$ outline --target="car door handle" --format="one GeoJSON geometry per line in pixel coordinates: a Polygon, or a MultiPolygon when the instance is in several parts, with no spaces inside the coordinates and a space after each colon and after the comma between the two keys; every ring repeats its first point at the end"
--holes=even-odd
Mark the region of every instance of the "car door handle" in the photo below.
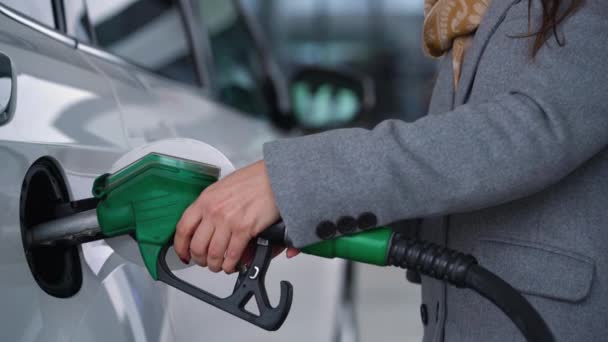
{"type": "Polygon", "coordinates": [[[11,119],[14,112],[14,101],[16,90],[13,64],[8,56],[0,52],[0,126],[8,123],[11,119]]]}

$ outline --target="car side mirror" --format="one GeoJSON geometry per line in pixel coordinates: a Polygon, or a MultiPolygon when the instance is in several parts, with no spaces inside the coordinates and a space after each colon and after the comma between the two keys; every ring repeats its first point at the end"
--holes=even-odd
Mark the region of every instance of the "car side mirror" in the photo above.
{"type": "Polygon", "coordinates": [[[371,79],[353,72],[329,69],[313,66],[307,66],[299,69],[295,72],[288,83],[292,114],[298,126],[306,131],[320,131],[335,128],[351,126],[362,119],[366,114],[370,113],[375,104],[374,87],[371,79]]]}

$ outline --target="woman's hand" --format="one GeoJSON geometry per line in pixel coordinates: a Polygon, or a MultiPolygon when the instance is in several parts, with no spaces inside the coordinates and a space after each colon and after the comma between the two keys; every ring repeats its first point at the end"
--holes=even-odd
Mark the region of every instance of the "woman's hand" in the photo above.
{"type": "MultiPolygon", "coordinates": [[[[223,270],[227,273],[234,272],[250,240],[279,219],[279,214],[275,199],[271,189],[264,161],[259,161],[229,175],[205,189],[194,203],[186,210],[178,223],[174,241],[174,249],[183,262],[188,263],[191,259],[196,263],[202,266],[207,266],[211,271],[216,272],[223,270]]],[[[297,249],[289,249],[287,253],[288,257],[292,257],[298,254],[297,249]]]]}

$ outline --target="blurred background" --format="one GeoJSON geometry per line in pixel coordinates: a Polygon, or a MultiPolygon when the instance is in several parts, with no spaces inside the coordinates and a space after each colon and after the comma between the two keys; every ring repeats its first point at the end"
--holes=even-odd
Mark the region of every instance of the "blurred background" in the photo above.
{"type": "MultiPolygon", "coordinates": [[[[421,31],[423,19],[423,0],[302,0],[292,1],[270,0],[243,0],[246,10],[260,22],[266,37],[283,70],[287,73],[298,65],[306,64],[326,66],[330,68],[346,68],[356,70],[372,78],[375,85],[376,104],[372,114],[358,125],[370,128],[382,120],[394,118],[412,122],[426,113],[432,89],[435,70],[435,62],[422,54],[421,31]]],[[[422,341],[419,286],[408,282],[403,271],[360,264],[352,266],[352,290],[359,341],[422,341]]]]}
{"type": "Polygon", "coordinates": [[[433,60],[423,55],[421,44],[421,30],[423,19],[423,0],[302,0],[292,1],[270,0],[243,0],[246,10],[260,21],[271,48],[286,74],[297,65],[306,64],[353,69],[370,76],[375,82],[377,102],[373,113],[366,124],[371,126],[385,119],[393,118],[412,121],[425,114],[431,93],[435,69],[433,60]]]}

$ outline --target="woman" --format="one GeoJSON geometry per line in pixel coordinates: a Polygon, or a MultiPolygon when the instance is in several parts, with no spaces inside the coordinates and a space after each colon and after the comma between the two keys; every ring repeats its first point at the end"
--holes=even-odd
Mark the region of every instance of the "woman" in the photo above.
{"type": "MultiPolygon", "coordinates": [[[[184,214],[178,226],[174,247],[182,259],[219,271],[233,272],[249,240],[281,217],[296,248],[355,230],[367,229],[401,220],[423,218],[415,229],[421,239],[429,240],[475,255],[480,262],[526,294],[560,341],[602,341],[608,336],[608,74],[608,7],[604,0],[570,1],[558,0],[458,0],[427,0],[424,33],[424,49],[433,56],[441,56],[439,73],[428,115],[412,124],[389,119],[372,130],[346,129],[265,144],[264,159],[235,173],[205,190],[184,214]]],[[[512,341],[522,339],[513,324],[491,304],[475,294],[422,277],[422,308],[426,315],[424,341],[512,341]]],[[[289,249],[288,256],[298,254],[296,249],[289,249]]]]}

